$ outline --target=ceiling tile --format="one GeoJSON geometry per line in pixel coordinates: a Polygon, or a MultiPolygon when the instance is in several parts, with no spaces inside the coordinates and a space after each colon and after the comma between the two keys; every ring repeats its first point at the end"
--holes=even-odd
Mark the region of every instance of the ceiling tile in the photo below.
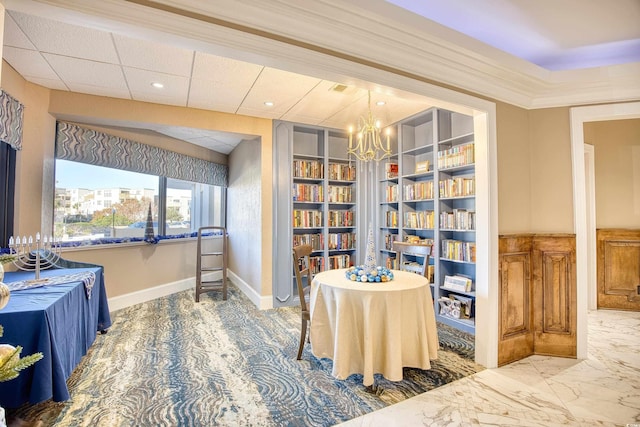
{"type": "Polygon", "coordinates": [[[73,92],[81,93],[85,94],[115,98],[124,99],[132,99],[127,89],[120,89],[97,86],[87,85],[86,84],[68,83],[69,90],[73,92]]]}
{"type": "Polygon", "coordinates": [[[66,56],[110,63],[118,63],[118,59],[110,33],[93,29],[50,20],[30,15],[14,12],[12,16],[17,24],[28,36],[37,49],[44,52],[66,56]]]}
{"type": "Polygon", "coordinates": [[[66,57],[57,55],[47,54],[43,54],[46,59],[60,78],[71,87],[71,84],[93,86],[99,88],[111,88],[117,91],[127,91],[127,86],[120,66],[118,65],[66,57]]]}
{"type": "Polygon", "coordinates": [[[195,108],[208,109],[225,112],[234,113],[237,111],[243,100],[250,89],[251,85],[240,79],[231,79],[227,84],[223,83],[198,79],[193,79],[191,83],[189,98],[189,106],[195,108]]]}
{"type": "Polygon", "coordinates": [[[3,52],[3,57],[17,72],[28,80],[34,78],[45,79],[53,81],[58,81],[60,80],[45,58],[37,51],[23,49],[5,46],[3,52]]]}
{"type": "Polygon", "coordinates": [[[119,56],[122,65],[145,70],[152,70],[158,72],[186,77],[190,77],[194,54],[193,50],[187,50],[164,44],[143,40],[135,39],[116,34],[113,37],[119,56]]]}
{"type": "Polygon", "coordinates": [[[194,61],[192,78],[222,83],[226,83],[230,81],[245,81],[253,83],[264,67],[263,66],[200,52],[196,52],[194,61]]]}
{"type": "Polygon", "coordinates": [[[148,100],[151,102],[157,102],[162,99],[168,100],[175,97],[175,100],[169,105],[181,105],[186,106],[187,97],[189,85],[189,79],[185,77],[125,67],[123,69],[127,83],[134,99],[141,100],[148,100]],[[164,88],[156,88],[151,85],[155,82],[163,83],[164,88]]]}
{"type": "Polygon", "coordinates": [[[13,19],[10,13],[5,14],[4,29],[4,35],[3,42],[5,46],[10,46],[23,49],[36,50],[36,48],[33,44],[19,27],[13,19]]]}
{"type": "Polygon", "coordinates": [[[259,112],[264,112],[266,117],[277,118],[284,114],[317,85],[322,81],[320,79],[265,67],[256,81],[251,91],[246,97],[238,111],[239,114],[254,115],[259,112]],[[274,106],[265,110],[264,101],[270,101],[274,102],[274,106]]]}

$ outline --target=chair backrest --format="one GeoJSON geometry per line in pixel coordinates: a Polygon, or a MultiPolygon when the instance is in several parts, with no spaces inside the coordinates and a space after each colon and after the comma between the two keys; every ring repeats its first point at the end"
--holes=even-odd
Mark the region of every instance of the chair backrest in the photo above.
{"type": "Polygon", "coordinates": [[[397,252],[396,259],[398,262],[398,269],[403,270],[407,270],[416,272],[431,280],[428,273],[428,267],[432,249],[432,245],[426,245],[395,241],[393,243],[393,250],[397,252]],[[403,255],[416,255],[424,258],[423,262],[421,266],[415,265],[408,265],[403,262],[403,255]]]}
{"type": "Polygon", "coordinates": [[[309,258],[312,251],[312,245],[304,244],[293,247],[293,263],[296,282],[302,311],[308,311],[307,302],[305,296],[305,288],[311,285],[312,276],[310,268],[310,262],[309,258]],[[306,283],[303,279],[306,275],[306,283]]]}

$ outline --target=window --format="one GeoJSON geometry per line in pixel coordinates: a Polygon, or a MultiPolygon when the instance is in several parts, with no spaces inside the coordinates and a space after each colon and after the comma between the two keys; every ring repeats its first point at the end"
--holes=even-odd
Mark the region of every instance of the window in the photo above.
{"type": "Polygon", "coordinates": [[[92,165],[79,162],[56,159],[56,182],[54,214],[54,235],[64,241],[92,240],[106,238],[140,238],[144,237],[150,206],[155,235],[163,236],[178,235],[195,232],[201,225],[224,225],[224,189],[221,187],[92,165]],[[164,225],[158,228],[158,218],[164,218],[164,225]],[[167,195],[161,198],[161,194],[167,195]]]}
{"type": "Polygon", "coordinates": [[[0,142],[0,248],[7,247],[9,238],[13,233],[14,209],[15,173],[16,159],[16,151],[6,143],[0,142]]]}

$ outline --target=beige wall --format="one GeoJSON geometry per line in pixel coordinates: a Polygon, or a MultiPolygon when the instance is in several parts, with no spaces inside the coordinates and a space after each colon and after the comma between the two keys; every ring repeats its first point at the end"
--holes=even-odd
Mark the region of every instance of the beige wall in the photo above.
{"type": "Polygon", "coordinates": [[[569,107],[534,110],[529,111],[530,135],[529,133],[531,180],[531,227],[530,232],[545,233],[573,233],[573,188],[569,107]]]}
{"type": "Polygon", "coordinates": [[[529,144],[529,114],[527,110],[503,103],[497,103],[496,112],[498,125],[497,129],[498,195],[498,209],[499,233],[503,234],[527,232],[531,229],[531,197],[530,193],[531,181],[531,156],[529,144]]]}
{"type": "Polygon", "coordinates": [[[261,202],[261,180],[262,172],[260,151],[262,143],[258,140],[241,142],[232,152],[229,157],[229,184],[227,200],[227,208],[228,212],[227,223],[229,235],[229,268],[236,274],[242,273],[244,281],[259,295],[271,295],[271,288],[265,289],[262,278],[263,269],[270,272],[272,268],[263,266],[260,252],[262,236],[262,225],[260,220],[261,202]]]}
{"type": "Polygon", "coordinates": [[[640,228],[640,119],[609,121],[584,123],[584,137],[585,143],[594,145],[596,217],[596,228],[640,228]]]}

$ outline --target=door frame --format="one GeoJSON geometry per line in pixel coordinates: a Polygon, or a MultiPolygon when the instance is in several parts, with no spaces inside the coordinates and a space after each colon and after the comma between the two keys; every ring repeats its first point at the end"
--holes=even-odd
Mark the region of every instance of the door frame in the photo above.
{"type": "Polygon", "coordinates": [[[576,236],[576,272],[577,294],[577,357],[585,360],[588,356],[587,340],[588,336],[588,326],[589,288],[589,280],[588,266],[596,263],[595,255],[591,260],[588,249],[589,230],[587,223],[587,208],[584,139],[584,132],[583,125],[587,122],[616,120],[640,118],[640,102],[630,102],[626,103],[620,103],[570,108],[570,125],[573,184],[574,230],[576,236]]]}

